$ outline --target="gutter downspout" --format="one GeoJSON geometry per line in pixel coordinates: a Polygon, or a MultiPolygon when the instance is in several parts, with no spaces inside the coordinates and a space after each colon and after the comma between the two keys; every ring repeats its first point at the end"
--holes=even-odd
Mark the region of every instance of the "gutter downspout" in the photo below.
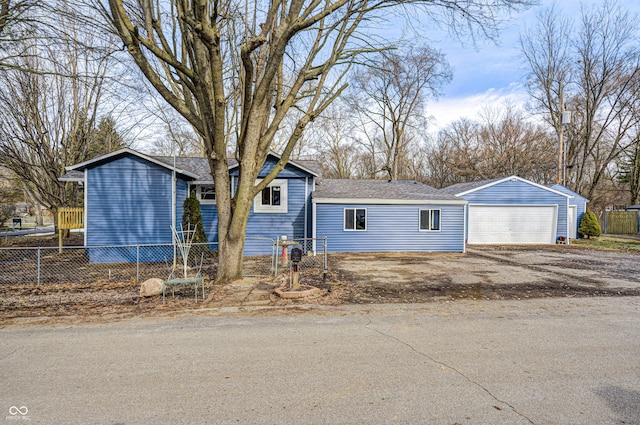
{"type": "Polygon", "coordinates": [[[87,238],[88,231],[88,188],[88,169],[85,168],[84,173],[84,215],[83,219],[84,227],[84,246],[88,246],[87,245],[88,236],[87,238]]]}
{"type": "Polygon", "coordinates": [[[568,245],[570,244],[569,238],[570,233],[569,228],[569,226],[570,204],[569,199],[568,197],[566,200],[566,239],[565,244],[568,245]]]}
{"type": "Polygon", "coordinates": [[[317,253],[317,248],[316,243],[317,245],[316,236],[317,238],[316,231],[316,205],[315,200],[312,200],[312,237],[313,245],[312,247],[314,255],[317,253]]]}
{"type": "Polygon", "coordinates": [[[469,203],[465,202],[463,212],[463,253],[466,253],[467,237],[468,233],[466,232],[468,231],[467,226],[467,222],[468,204],[469,203]]]}
{"type": "Polygon", "coordinates": [[[308,177],[305,177],[305,194],[304,215],[304,238],[307,239],[308,237],[308,204],[309,200],[308,185],[308,177]]]}
{"type": "Polygon", "coordinates": [[[176,269],[177,261],[177,250],[176,241],[174,241],[174,234],[177,234],[176,221],[176,217],[177,209],[176,205],[177,201],[176,178],[176,162],[175,149],[172,145],[173,161],[173,166],[171,178],[171,224],[172,228],[171,235],[171,241],[173,248],[173,267],[172,271],[176,269]]]}

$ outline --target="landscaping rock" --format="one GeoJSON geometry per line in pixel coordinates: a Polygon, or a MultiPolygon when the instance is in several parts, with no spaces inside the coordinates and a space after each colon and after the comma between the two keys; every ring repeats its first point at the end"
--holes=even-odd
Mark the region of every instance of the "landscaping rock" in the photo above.
{"type": "Polygon", "coordinates": [[[158,278],[152,278],[145,281],[141,284],[140,291],[140,297],[150,297],[162,294],[163,290],[164,284],[163,280],[158,278]]]}

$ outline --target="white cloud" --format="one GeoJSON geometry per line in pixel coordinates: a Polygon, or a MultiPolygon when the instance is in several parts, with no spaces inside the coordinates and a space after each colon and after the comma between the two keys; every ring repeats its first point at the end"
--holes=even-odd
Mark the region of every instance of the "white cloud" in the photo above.
{"type": "Polygon", "coordinates": [[[511,83],[507,87],[499,88],[492,88],[484,92],[461,97],[449,97],[441,99],[428,105],[427,114],[433,118],[430,128],[432,132],[436,132],[458,119],[465,118],[477,120],[481,111],[486,107],[495,108],[501,108],[508,102],[517,107],[524,107],[529,99],[527,92],[523,85],[518,83],[511,83]]]}

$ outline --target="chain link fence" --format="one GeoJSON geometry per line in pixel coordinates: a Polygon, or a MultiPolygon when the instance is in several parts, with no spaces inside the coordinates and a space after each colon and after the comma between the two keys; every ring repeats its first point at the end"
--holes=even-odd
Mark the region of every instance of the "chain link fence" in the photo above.
{"type": "MultiPolygon", "coordinates": [[[[157,245],[94,246],[86,247],[62,247],[61,251],[56,247],[0,248],[0,284],[51,284],[113,282],[140,282],[150,278],[168,279],[173,267],[182,265],[181,251],[171,244],[157,245]]],[[[245,242],[245,256],[243,262],[243,275],[248,276],[273,276],[289,268],[288,259],[282,256],[283,243],[276,239],[248,237],[245,242]]],[[[298,266],[302,269],[317,269],[326,275],[327,267],[326,237],[316,239],[296,239],[288,242],[287,254],[293,242],[301,247],[304,256],[298,266]]],[[[188,260],[188,265],[197,266],[202,261],[201,274],[207,279],[214,279],[218,265],[218,243],[192,244],[188,260]]]]}
{"type": "Polygon", "coordinates": [[[273,263],[274,274],[277,274],[279,270],[284,270],[288,272],[290,259],[289,256],[291,249],[297,246],[302,250],[302,256],[301,260],[298,264],[298,269],[302,271],[316,269],[322,272],[323,279],[325,279],[328,270],[327,247],[327,237],[322,238],[299,238],[282,240],[282,239],[275,240],[276,250],[272,263],[273,263]]]}
{"type": "MultiPolygon", "coordinates": [[[[179,251],[172,245],[160,245],[95,246],[89,247],[62,247],[61,252],[58,247],[18,248],[0,248],[0,284],[35,284],[46,283],[53,284],[76,283],[141,281],[152,277],[167,278],[175,261],[179,264],[183,263],[179,251]]],[[[217,244],[199,244],[203,247],[192,247],[189,262],[199,261],[201,251],[203,254],[202,274],[214,277],[217,266],[216,256],[217,244]]]]}

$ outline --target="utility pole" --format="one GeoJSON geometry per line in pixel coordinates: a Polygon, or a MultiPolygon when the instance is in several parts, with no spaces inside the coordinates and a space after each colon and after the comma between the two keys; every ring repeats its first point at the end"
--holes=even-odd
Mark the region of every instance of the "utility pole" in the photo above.
{"type": "Polygon", "coordinates": [[[561,88],[560,99],[560,116],[559,139],[558,155],[557,174],[557,184],[561,184],[564,185],[564,142],[563,138],[564,128],[564,94],[561,88]]]}

